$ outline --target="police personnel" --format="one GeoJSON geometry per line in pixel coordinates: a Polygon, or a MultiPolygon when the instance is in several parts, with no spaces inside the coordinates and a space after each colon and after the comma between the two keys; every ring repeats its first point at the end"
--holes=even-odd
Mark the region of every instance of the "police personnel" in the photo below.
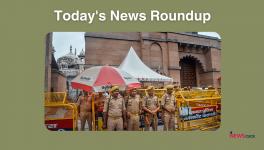
{"type": "Polygon", "coordinates": [[[104,116],[103,128],[106,128],[107,126],[108,131],[120,131],[127,127],[126,112],[124,99],[119,93],[119,87],[117,86],[113,86],[110,91],[111,92],[111,96],[106,100],[104,104],[104,108],[103,112],[104,116]]]}
{"type": "Polygon", "coordinates": [[[157,131],[158,123],[157,113],[160,108],[157,96],[154,95],[154,88],[153,86],[149,86],[147,89],[148,94],[144,99],[144,100],[142,104],[143,109],[145,112],[145,131],[149,131],[151,125],[153,131],[157,131]]]}
{"type": "Polygon", "coordinates": [[[127,110],[128,127],[128,131],[139,131],[140,122],[139,117],[141,109],[141,107],[142,103],[139,95],[137,95],[137,92],[136,88],[134,88],[130,90],[130,94],[126,102],[127,110]]]}
{"type": "Polygon", "coordinates": [[[164,95],[163,96],[161,102],[161,106],[163,113],[164,129],[164,131],[174,131],[175,129],[175,118],[176,104],[176,100],[174,95],[173,94],[173,85],[169,85],[165,88],[167,89],[167,93],[164,95]]]}

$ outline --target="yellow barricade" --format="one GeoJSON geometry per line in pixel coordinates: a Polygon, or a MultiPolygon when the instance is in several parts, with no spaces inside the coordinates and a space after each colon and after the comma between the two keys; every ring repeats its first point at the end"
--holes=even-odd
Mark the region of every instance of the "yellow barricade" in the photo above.
{"type": "MultiPolygon", "coordinates": [[[[154,91],[154,95],[158,97],[159,101],[161,100],[162,96],[166,93],[166,89],[155,89],[154,91]]],[[[147,94],[147,90],[145,89],[139,89],[137,90],[138,94],[142,97],[145,97],[147,94]]]]}
{"type": "Polygon", "coordinates": [[[45,104],[65,104],[66,102],[67,95],[66,92],[46,92],[44,96],[45,96],[45,104]]]}
{"type": "Polygon", "coordinates": [[[77,107],[75,103],[66,103],[66,92],[48,92],[50,93],[45,93],[45,109],[44,107],[45,113],[45,123],[46,127],[50,130],[58,131],[65,130],[69,130],[73,131],[77,129],[78,119],[78,114],[77,107]]]}
{"type": "Polygon", "coordinates": [[[162,97],[166,92],[166,89],[155,89],[154,92],[155,96],[157,96],[159,100],[160,101],[162,97]]]}
{"type": "Polygon", "coordinates": [[[190,91],[178,91],[175,93],[177,104],[177,106],[179,113],[177,117],[178,130],[192,130],[196,129],[205,130],[209,130],[218,128],[220,126],[221,104],[221,97],[217,90],[192,90],[190,91]]]}

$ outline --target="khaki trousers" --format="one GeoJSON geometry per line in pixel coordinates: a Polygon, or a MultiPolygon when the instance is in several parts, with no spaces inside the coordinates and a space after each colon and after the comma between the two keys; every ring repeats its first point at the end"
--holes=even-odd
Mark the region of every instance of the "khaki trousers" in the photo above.
{"type": "Polygon", "coordinates": [[[175,131],[175,113],[171,113],[165,112],[164,115],[164,131],[175,131]]]}
{"type": "Polygon", "coordinates": [[[116,131],[114,130],[118,131],[122,131],[123,129],[123,118],[121,117],[110,117],[109,115],[107,123],[107,127],[108,131],[116,131]]]}
{"type": "Polygon", "coordinates": [[[156,115],[154,115],[147,113],[145,116],[145,131],[149,131],[150,130],[150,126],[152,126],[153,131],[157,131],[158,123],[157,113],[156,115]]]}
{"type": "Polygon", "coordinates": [[[139,131],[139,126],[140,124],[139,119],[139,115],[137,114],[133,114],[129,116],[131,117],[128,119],[128,131],[139,131]]]}

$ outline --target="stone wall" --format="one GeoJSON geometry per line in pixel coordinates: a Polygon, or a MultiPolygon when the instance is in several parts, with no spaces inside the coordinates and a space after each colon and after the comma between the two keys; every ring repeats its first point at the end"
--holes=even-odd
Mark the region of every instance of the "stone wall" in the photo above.
{"type": "Polygon", "coordinates": [[[46,92],[50,91],[51,87],[51,82],[50,84],[51,78],[51,62],[52,58],[51,60],[52,56],[51,58],[52,54],[52,33],[48,33],[46,36],[46,42],[45,40],[46,44],[45,42],[46,47],[45,56],[45,75],[44,88],[45,92],[46,92]]]}
{"type": "Polygon", "coordinates": [[[161,72],[168,76],[172,77],[176,83],[180,84],[180,70],[181,68],[179,63],[181,59],[187,56],[194,57],[201,66],[203,71],[202,73],[198,72],[198,85],[209,85],[218,86],[218,79],[221,75],[220,71],[221,69],[221,42],[219,39],[206,36],[188,33],[168,32],[130,32],[102,33],[90,32],[85,34],[85,56],[86,66],[103,65],[109,64],[107,65],[119,66],[125,57],[130,47],[133,47],[138,55],[145,64],[154,70],[160,69],[161,72]]]}
{"type": "Polygon", "coordinates": [[[53,69],[51,75],[51,88],[53,91],[54,92],[66,92],[67,88],[66,81],[67,81],[66,77],[56,70],[53,69]]]}

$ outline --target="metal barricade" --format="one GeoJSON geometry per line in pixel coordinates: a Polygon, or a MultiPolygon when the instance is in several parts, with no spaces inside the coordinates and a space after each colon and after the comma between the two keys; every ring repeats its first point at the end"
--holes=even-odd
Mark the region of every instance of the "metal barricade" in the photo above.
{"type": "Polygon", "coordinates": [[[73,131],[77,129],[78,119],[78,114],[77,107],[75,103],[67,103],[66,98],[67,95],[66,92],[48,92],[50,93],[45,93],[45,124],[48,129],[54,131],[62,131],[66,130],[69,131],[73,131]]]}
{"type": "Polygon", "coordinates": [[[193,130],[197,129],[204,130],[213,130],[219,127],[220,126],[221,104],[221,97],[217,90],[193,90],[189,91],[188,90],[184,91],[178,91],[175,93],[179,115],[176,115],[177,118],[178,130],[193,130]]]}
{"type": "Polygon", "coordinates": [[[45,104],[64,104],[66,103],[67,93],[65,92],[46,92],[44,96],[45,96],[45,104]]]}

